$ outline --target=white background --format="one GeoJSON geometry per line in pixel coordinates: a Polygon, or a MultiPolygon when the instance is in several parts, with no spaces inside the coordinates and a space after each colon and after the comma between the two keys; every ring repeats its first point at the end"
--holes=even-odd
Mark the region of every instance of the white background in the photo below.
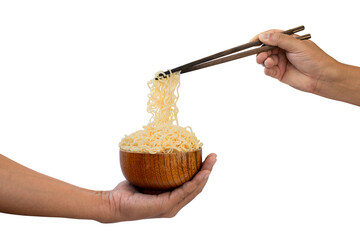
{"type": "MultiPolygon", "coordinates": [[[[333,57],[343,62],[360,66],[359,53],[356,46],[360,35],[358,30],[359,16],[355,1],[253,1],[15,1],[0,1],[0,150],[2,154],[30,168],[81,187],[99,190],[111,189],[124,179],[119,166],[118,143],[124,135],[139,129],[148,122],[150,116],[146,111],[148,89],[146,83],[156,71],[175,67],[210,54],[242,44],[259,32],[272,28],[287,29],[302,25],[306,26],[304,33],[311,33],[314,41],[333,57]]],[[[360,194],[359,107],[300,92],[264,75],[262,67],[256,64],[253,56],[248,58],[183,75],[181,81],[179,107],[179,121],[182,126],[190,125],[204,145],[204,153],[217,152],[218,161],[204,191],[173,219],[146,220],[105,225],[93,221],[19,216],[0,214],[0,239],[203,239],[207,238],[246,239],[360,239],[360,194]]]]}

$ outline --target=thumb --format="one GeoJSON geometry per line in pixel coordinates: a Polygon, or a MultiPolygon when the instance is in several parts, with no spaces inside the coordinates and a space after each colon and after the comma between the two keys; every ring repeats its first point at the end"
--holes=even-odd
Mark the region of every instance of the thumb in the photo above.
{"type": "Polygon", "coordinates": [[[279,48],[283,49],[288,52],[295,52],[302,49],[302,41],[293,37],[289,35],[277,32],[272,33],[266,32],[265,33],[261,33],[259,36],[259,40],[265,44],[268,45],[274,46],[278,46],[279,48]]]}

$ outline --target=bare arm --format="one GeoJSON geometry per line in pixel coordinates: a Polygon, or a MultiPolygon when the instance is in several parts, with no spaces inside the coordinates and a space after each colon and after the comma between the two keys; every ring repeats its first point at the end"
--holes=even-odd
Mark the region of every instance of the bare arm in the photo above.
{"type": "Polygon", "coordinates": [[[266,75],[273,77],[297,89],[307,92],[313,93],[324,97],[341,101],[353,104],[360,106],[360,68],[340,63],[331,57],[322,50],[313,42],[309,40],[303,41],[296,39],[292,36],[281,34],[279,30],[269,30],[257,36],[264,44],[278,46],[279,48],[266,52],[258,54],[256,61],[265,67],[264,71],[266,75]]]}
{"type": "Polygon", "coordinates": [[[319,81],[316,91],[314,93],[321,96],[341,101],[349,103],[360,106],[360,68],[354,66],[338,63],[334,67],[335,71],[329,74],[327,81],[319,81]]]}
{"type": "Polygon", "coordinates": [[[114,222],[161,217],[173,217],[187,204],[197,196],[201,192],[205,185],[212,168],[216,161],[216,154],[210,154],[205,161],[200,172],[189,182],[171,192],[168,192],[157,195],[148,195],[140,193],[135,188],[125,181],[121,183],[114,189],[110,191],[95,191],[82,188],[69,184],[34,171],[19,164],[0,154],[0,212],[23,215],[57,217],[61,217],[81,219],[92,219],[101,222],[114,222]]]}
{"type": "Polygon", "coordinates": [[[27,168],[0,154],[0,211],[5,213],[40,216],[77,218],[86,219],[99,219],[100,207],[103,206],[102,199],[102,193],[81,188],[75,186],[47,176],[27,168]]]}

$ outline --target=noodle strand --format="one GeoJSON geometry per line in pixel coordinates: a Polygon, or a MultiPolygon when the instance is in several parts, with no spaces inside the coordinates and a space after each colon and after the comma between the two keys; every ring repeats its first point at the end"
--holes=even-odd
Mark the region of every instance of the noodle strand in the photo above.
{"type": "Polygon", "coordinates": [[[201,149],[202,143],[199,141],[190,127],[184,127],[179,126],[177,115],[179,110],[176,105],[179,97],[180,76],[180,72],[171,73],[167,78],[160,77],[159,73],[156,74],[159,80],[152,79],[147,84],[150,90],[148,97],[147,110],[151,115],[149,123],[140,130],[124,137],[119,144],[119,146],[122,150],[127,151],[143,153],[170,153],[184,151],[193,151],[201,149]]]}

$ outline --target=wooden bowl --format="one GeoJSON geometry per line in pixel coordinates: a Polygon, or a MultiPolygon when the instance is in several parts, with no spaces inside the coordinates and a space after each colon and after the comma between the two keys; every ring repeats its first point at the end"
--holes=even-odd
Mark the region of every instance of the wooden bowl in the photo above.
{"type": "Polygon", "coordinates": [[[120,162],[122,171],[126,179],[132,184],[148,192],[170,190],[179,186],[192,179],[193,176],[200,170],[202,162],[202,149],[192,152],[181,152],[165,154],[165,153],[158,154],[140,153],[129,152],[120,150],[120,162]]]}

